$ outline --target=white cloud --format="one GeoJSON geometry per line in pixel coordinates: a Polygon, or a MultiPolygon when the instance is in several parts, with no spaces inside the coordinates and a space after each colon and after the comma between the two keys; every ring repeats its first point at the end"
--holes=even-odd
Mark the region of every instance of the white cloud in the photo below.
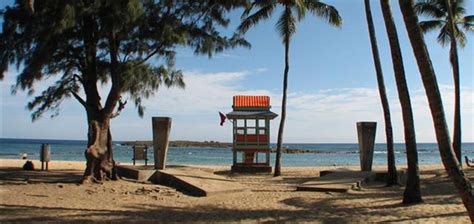
{"type": "Polygon", "coordinates": [[[196,71],[185,72],[185,76],[186,87],[184,90],[176,88],[166,89],[160,89],[156,95],[145,101],[147,112],[177,115],[203,115],[220,110],[224,111],[228,109],[229,105],[232,101],[232,96],[237,94],[250,95],[272,95],[269,91],[260,89],[250,90],[246,90],[241,86],[242,82],[250,75],[254,75],[261,72],[261,69],[254,71],[226,72],[204,74],[196,71]]]}
{"type": "MultiPolygon", "coordinates": [[[[231,136],[230,124],[223,128],[217,125],[218,118],[217,111],[227,112],[231,110],[232,96],[240,94],[247,95],[268,95],[272,97],[272,110],[279,114],[281,109],[281,93],[260,89],[248,89],[244,87],[252,75],[257,75],[264,69],[258,69],[251,71],[228,72],[214,73],[202,73],[194,71],[184,73],[187,84],[186,90],[174,89],[160,90],[156,97],[146,101],[148,115],[170,116],[174,118],[173,139],[217,140],[222,141],[231,141],[231,136]]],[[[364,121],[378,121],[377,142],[385,142],[383,115],[377,88],[342,88],[340,89],[327,89],[314,92],[289,92],[288,97],[288,107],[284,138],[286,142],[357,142],[355,122],[364,121]]],[[[418,142],[431,142],[435,141],[433,126],[424,90],[420,89],[411,92],[417,138],[418,142]]],[[[465,141],[474,141],[472,126],[473,108],[471,103],[473,98],[474,92],[472,88],[463,88],[463,132],[465,141]]],[[[396,91],[388,90],[395,141],[404,142],[401,111],[396,91]]],[[[452,108],[453,90],[450,86],[441,86],[445,108],[452,108]]],[[[272,122],[272,138],[275,142],[279,121],[279,117],[272,122]]],[[[452,110],[445,109],[449,127],[452,122],[452,110]]],[[[144,125],[148,125],[149,121],[145,120],[144,125]]]]}
{"type": "MultiPolygon", "coordinates": [[[[281,92],[255,88],[250,89],[247,84],[252,78],[267,70],[263,68],[251,70],[231,72],[205,73],[194,71],[185,71],[186,89],[160,89],[157,94],[144,102],[147,109],[144,119],[139,119],[131,103],[121,116],[112,121],[113,139],[124,140],[151,139],[151,116],[169,116],[173,118],[172,139],[231,141],[231,126],[228,122],[223,128],[218,125],[218,111],[227,112],[231,111],[233,95],[270,95],[272,102],[272,110],[280,115],[281,92]]],[[[340,89],[326,89],[314,92],[289,92],[287,116],[284,138],[286,142],[326,142],[330,143],[357,142],[356,121],[378,121],[377,142],[385,142],[383,117],[378,90],[374,88],[342,88],[340,89]]],[[[52,120],[46,117],[32,124],[28,114],[23,108],[26,103],[26,96],[10,96],[2,88],[2,112],[2,137],[29,137],[83,139],[85,135],[85,115],[81,107],[73,100],[66,102],[62,108],[68,112],[52,120]],[[76,131],[64,130],[64,124],[74,125],[76,131]],[[10,105],[6,101],[21,104],[21,108],[10,105]],[[9,119],[4,115],[7,110],[15,110],[15,113],[8,112],[9,119]],[[9,130],[5,127],[16,127],[9,130]],[[44,129],[55,130],[50,132],[44,129]]],[[[410,91],[413,108],[417,138],[417,142],[435,142],[435,137],[431,116],[423,88],[410,91]]],[[[462,95],[463,140],[473,142],[474,92],[473,87],[463,87],[462,95]]],[[[395,142],[403,142],[403,126],[401,112],[396,91],[388,88],[395,142]]],[[[445,85],[440,86],[443,99],[448,125],[452,127],[453,107],[453,87],[445,85]]],[[[275,143],[280,116],[272,122],[271,140],[275,143]]],[[[101,93],[108,93],[108,86],[102,86],[101,93]]]]}
{"type": "MultiPolygon", "coordinates": [[[[346,88],[344,89],[327,89],[312,93],[299,92],[289,94],[288,105],[288,115],[285,132],[285,138],[292,142],[357,142],[355,123],[359,121],[378,121],[377,142],[385,142],[384,122],[378,89],[374,88],[346,88]]],[[[435,135],[431,115],[426,96],[423,89],[411,91],[411,97],[417,137],[418,142],[435,142],[435,135]]],[[[473,130],[473,123],[474,111],[472,103],[474,98],[473,88],[462,88],[463,140],[470,142],[474,141],[473,130]]],[[[395,91],[388,91],[391,112],[394,137],[396,142],[404,142],[401,108],[395,91]]],[[[443,99],[448,126],[452,128],[454,91],[451,86],[441,85],[440,89],[443,99]]]]}

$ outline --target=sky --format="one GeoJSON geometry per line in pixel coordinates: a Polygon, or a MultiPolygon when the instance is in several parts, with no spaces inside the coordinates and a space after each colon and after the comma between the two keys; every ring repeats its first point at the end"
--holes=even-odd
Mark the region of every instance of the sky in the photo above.
{"type": "MultiPolygon", "coordinates": [[[[356,123],[360,121],[377,121],[376,143],[385,143],[384,123],[369,39],[363,0],[326,0],[325,2],[336,7],[344,20],[341,28],[332,27],[316,17],[308,16],[298,25],[297,32],[291,42],[287,116],[284,133],[284,143],[357,143],[356,123]]],[[[162,88],[144,102],[146,109],[143,118],[139,117],[133,103],[129,103],[121,115],[112,121],[111,127],[114,140],[152,140],[151,118],[157,116],[167,116],[172,118],[171,140],[214,140],[224,142],[232,142],[232,125],[228,122],[219,127],[219,111],[226,113],[232,111],[232,95],[267,95],[271,97],[272,111],[280,115],[284,58],[284,49],[274,25],[280,11],[276,11],[272,18],[259,24],[246,34],[246,38],[252,45],[251,49],[243,48],[232,49],[216,55],[212,58],[194,55],[190,49],[178,49],[176,68],[183,70],[186,84],[186,89],[162,88]]],[[[0,85],[0,137],[7,138],[63,139],[86,140],[87,124],[84,109],[72,98],[63,102],[59,116],[52,118],[47,114],[37,121],[31,122],[31,112],[26,109],[26,105],[33,98],[23,91],[11,96],[10,90],[16,79],[18,72],[13,65],[0,85]]],[[[393,13],[399,34],[414,115],[417,142],[435,142],[435,133],[425,93],[397,1],[391,1],[393,13]]],[[[387,37],[380,8],[379,1],[371,1],[375,26],[392,117],[394,141],[404,143],[402,116],[396,88],[387,37]]],[[[467,46],[459,51],[461,78],[463,142],[474,142],[474,79],[474,36],[472,31],[468,36],[467,46]]],[[[454,92],[451,69],[448,59],[448,48],[440,46],[436,40],[436,33],[429,33],[425,37],[440,87],[449,128],[452,134],[454,92]]],[[[225,32],[232,32],[239,23],[241,10],[230,14],[232,23],[225,32]]],[[[36,83],[35,93],[40,93],[57,79],[52,78],[36,83]]],[[[271,141],[275,143],[280,116],[271,122],[271,141]]],[[[474,1],[466,1],[467,14],[474,14],[474,1]]],[[[1,0],[0,8],[12,4],[13,0],[1,0]]],[[[100,86],[101,92],[106,94],[110,86],[100,86]]]]}

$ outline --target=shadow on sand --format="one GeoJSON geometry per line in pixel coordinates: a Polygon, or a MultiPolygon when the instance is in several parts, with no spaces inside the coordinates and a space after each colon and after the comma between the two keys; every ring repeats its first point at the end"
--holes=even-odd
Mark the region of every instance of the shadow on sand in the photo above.
{"type": "MultiPolygon", "coordinates": [[[[412,214],[408,217],[404,216],[397,217],[397,211],[411,208],[410,206],[402,205],[401,202],[404,186],[380,187],[384,184],[379,183],[368,187],[376,191],[359,192],[348,194],[334,193],[325,198],[310,200],[304,196],[297,196],[284,199],[277,202],[286,205],[284,209],[266,208],[263,204],[261,209],[230,208],[217,205],[198,205],[191,207],[166,206],[159,203],[153,204],[135,204],[122,207],[118,210],[51,207],[6,204],[0,202],[0,214],[5,214],[1,222],[28,222],[35,221],[68,223],[99,222],[117,222],[121,223],[138,222],[241,222],[249,221],[255,222],[308,222],[331,223],[347,223],[362,222],[361,218],[370,216],[387,217],[384,222],[422,221],[431,218],[446,218],[466,216],[466,212],[454,212],[441,214],[434,216],[428,216],[424,214],[412,214]],[[338,200],[350,201],[371,198],[378,202],[387,202],[380,205],[367,205],[347,207],[337,203],[338,200]],[[28,217],[23,216],[28,213],[28,217]],[[35,220],[30,219],[35,216],[35,220]]],[[[79,181],[82,173],[68,170],[43,172],[37,171],[29,172],[11,168],[0,170],[0,181],[36,181],[46,183],[75,183],[79,181]]],[[[441,195],[435,199],[426,200],[426,204],[446,204],[459,203],[459,197],[453,189],[451,180],[441,171],[434,172],[424,172],[423,175],[432,175],[433,177],[423,179],[422,184],[423,197],[430,198],[441,195]]],[[[291,185],[307,180],[304,178],[282,178],[274,181],[291,185]]],[[[467,175],[473,177],[473,170],[466,170],[467,175]]],[[[308,197],[314,192],[306,192],[308,197]]]]}
{"type": "Polygon", "coordinates": [[[75,170],[61,170],[39,171],[26,171],[20,168],[11,168],[9,167],[0,169],[0,184],[7,184],[38,183],[79,183],[82,177],[82,172],[75,170]]]}

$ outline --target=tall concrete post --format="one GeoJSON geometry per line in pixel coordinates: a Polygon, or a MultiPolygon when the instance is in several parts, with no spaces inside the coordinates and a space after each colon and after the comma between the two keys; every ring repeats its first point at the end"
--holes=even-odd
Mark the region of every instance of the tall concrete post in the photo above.
{"type": "Polygon", "coordinates": [[[171,121],[172,121],[170,117],[152,117],[153,140],[154,152],[154,165],[155,169],[165,169],[169,138],[169,135],[171,127],[171,121]]]}
{"type": "Polygon", "coordinates": [[[359,145],[360,161],[361,171],[371,171],[372,169],[373,156],[374,152],[374,147],[376,131],[376,122],[357,122],[358,139],[359,145]]]}

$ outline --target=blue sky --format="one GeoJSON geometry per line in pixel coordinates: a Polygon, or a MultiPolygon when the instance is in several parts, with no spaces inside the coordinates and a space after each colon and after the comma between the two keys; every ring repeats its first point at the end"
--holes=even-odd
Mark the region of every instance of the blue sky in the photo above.
{"type": "MultiPolygon", "coordinates": [[[[363,1],[325,0],[337,8],[344,21],[342,28],[333,28],[317,18],[309,16],[299,25],[290,47],[290,63],[288,113],[284,138],[284,142],[317,143],[351,143],[357,141],[355,122],[361,121],[378,121],[377,142],[385,142],[383,119],[368,35],[363,1]]],[[[113,140],[138,140],[151,139],[151,116],[169,116],[173,118],[172,139],[231,141],[231,125],[227,122],[222,128],[218,123],[218,111],[231,112],[232,95],[243,94],[271,95],[272,110],[279,114],[281,97],[284,50],[274,26],[278,13],[270,20],[263,22],[248,32],[246,38],[252,45],[251,49],[240,48],[224,52],[210,59],[204,56],[195,56],[190,49],[179,49],[176,67],[184,71],[187,86],[186,90],[172,89],[161,89],[152,97],[145,101],[146,110],[144,118],[139,118],[133,105],[129,104],[121,116],[112,121],[113,140]]],[[[28,101],[32,99],[21,92],[14,96],[10,95],[10,86],[14,83],[18,71],[11,69],[0,83],[0,116],[0,137],[17,138],[85,139],[87,130],[84,110],[73,98],[63,103],[60,116],[51,119],[48,114],[32,124],[29,110],[25,108],[28,101]]],[[[411,92],[417,138],[418,142],[435,142],[433,126],[422,84],[397,2],[391,1],[403,53],[408,83],[411,92]]],[[[379,1],[371,1],[382,63],[392,114],[395,142],[403,142],[403,127],[387,39],[380,8],[379,1]]],[[[474,84],[473,80],[474,64],[474,34],[469,33],[467,46],[460,51],[462,96],[463,142],[474,142],[474,84]]],[[[449,127],[452,127],[453,95],[451,68],[448,61],[448,48],[442,48],[436,41],[436,32],[425,36],[442,92],[449,127]]],[[[52,78],[38,83],[35,92],[39,93],[55,80],[52,78]]],[[[240,12],[236,11],[231,16],[233,22],[229,28],[229,33],[239,22],[240,12]]],[[[276,142],[276,135],[279,117],[272,122],[272,142],[276,142]]],[[[474,14],[473,1],[467,1],[467,14],[474,14]]],[[[1,8],[14,1],[1,1],[1,8]]],[[[108,90],[109,86],[101,86],[104,93],[108,90]]]]}

